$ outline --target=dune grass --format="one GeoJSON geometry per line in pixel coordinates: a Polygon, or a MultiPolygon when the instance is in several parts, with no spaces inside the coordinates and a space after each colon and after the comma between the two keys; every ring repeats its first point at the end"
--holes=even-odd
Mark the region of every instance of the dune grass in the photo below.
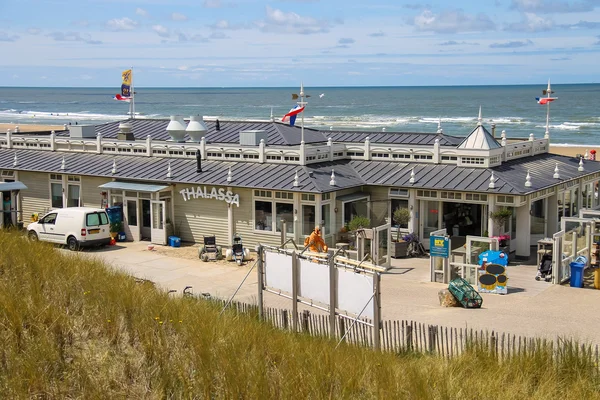
{"type": "Polygon", "coordinates": [[[17,235],[0,233],[0,392],[3,398],[98,398],[315,399],[325,398],[448,399],[552,399],[600,399],[600,379],[596,368],[580,356],[565,357],[558,363],[552,360],[550,349],[500,362],[489,352],[473,349],[450,361],[434,356],[407,353],[399,355],[376,353],[371,350],[342,345],[334,350],[336,342],[278,330],[249,316],[228,312],[219,317],[219,308],[213,303],[186,297],[174,297],[107,267],[100,262],[60,252],[48,245],[29,242],[17,235]]]}

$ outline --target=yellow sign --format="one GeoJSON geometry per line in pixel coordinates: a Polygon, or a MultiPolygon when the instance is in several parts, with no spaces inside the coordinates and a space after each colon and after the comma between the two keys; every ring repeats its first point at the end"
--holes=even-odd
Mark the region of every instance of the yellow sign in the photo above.
{"type": "Polygon", "coordinates": [[[444,242],[446,242],[442,239],[435,239],[434,241],[435,247],[444,247],[444,242]]]}

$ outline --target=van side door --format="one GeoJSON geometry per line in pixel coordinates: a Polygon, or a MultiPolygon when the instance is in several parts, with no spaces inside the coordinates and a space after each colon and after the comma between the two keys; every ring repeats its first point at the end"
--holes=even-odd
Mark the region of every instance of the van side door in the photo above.
{"type": "Polygon", "coordinates": [[[51,242],[55,242],[60,241],[62,236],[56,230],[56,222],[58,215],[57,213],[50,213],[40,219],[38,223],[40,227],[39,232],[39,239],[45,241],[51,242]]]}

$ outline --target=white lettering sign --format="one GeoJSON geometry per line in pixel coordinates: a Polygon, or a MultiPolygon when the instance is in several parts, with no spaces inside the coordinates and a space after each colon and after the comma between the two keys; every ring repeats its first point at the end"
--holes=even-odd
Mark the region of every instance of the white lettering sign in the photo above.
{"type": "Polygon", "coordinates": [[[206,186],[199,186],[195,189],[192,187],[180,190],[180,192],[185,202],[192,198],[196,199],[200,198],[207,199],[214,199],[224,201],[228,204],[234,204],[239,208],[239,194],[235,194],[229,190],[225,191],[225,189],[221,188],[217,189],[213,186],[209,191],[206,186]]]}

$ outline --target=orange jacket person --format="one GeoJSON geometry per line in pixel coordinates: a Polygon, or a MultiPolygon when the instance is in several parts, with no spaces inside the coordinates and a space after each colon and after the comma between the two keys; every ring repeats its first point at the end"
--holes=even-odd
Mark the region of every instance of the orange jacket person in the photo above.
{"type": "Polygon", "coordinates": [[[316,226],[313,231],[308,238],[305,239],[305,246],[308,245],[310,246],[309,249],[312,252],[328,252],[328,247],[321,236],[320,231],[320,227],[316,226]]]}

